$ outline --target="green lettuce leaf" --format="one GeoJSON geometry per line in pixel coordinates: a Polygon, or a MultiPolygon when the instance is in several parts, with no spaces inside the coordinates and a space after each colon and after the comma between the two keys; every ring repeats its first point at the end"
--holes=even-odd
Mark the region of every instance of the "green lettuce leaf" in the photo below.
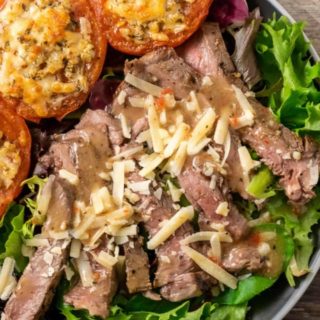
{"type": "Polygon", "coordinates": [[[30,238],[33,236],[34,230],[37,225],[42,225],[45,219],[45,217],[38,212],[37,202],[45,184],[48,180],[48,178],[43,179],[35,175],[30,178],[24,181],[22,185],[27,185],[31,193],[28,197],[24,199],[26,207],[30,210],[31,216],[29,220],[24,224],[23,231],[25,237],[30,238]]]}
{"type": "Polygon", "coordinates": [[[16,263],[16,269],[19,273],[23,271],[26,266],[29,260],[21,254],[21,248],[23,243],[24,237],[22,229],[25,222],[24,220],[25,216],[25,207],[21,205],[16,204],[12,204],[9,208],[6,213],[2,218],[0,222],[0,261],[2,261],[7,257],[11,257],[15,259],[16,263]]]}
{"type": "Polygon", "coordinates": [[[237,289],[229,289],[225,291],[222,295],[218,297],[217,302],[221,304],[228,305],[236,305],[245,303],[272,286],[278,278],[271,278],[255,275],[254,275],[240,281],[239,281],[237,289]]]}
{"type": "MultiPolygon", "coordinates": [[[[232,305],[220,306],[215,310],[213,311],[209,317],[205,318],[205,320],[246,320],[247,306],[248,305],[244,304],[242,305],[232,305]]],[[[200,318],[193,318],[195,320],[200,318]]]]}
{"type": "MultiPolygon", "coordinates": [[[[314,240],[312,236],[312,228],[320,219],[320,190],[318,187],[316,191],[317,194],[315,198],[309,202],[303,215],[299,217],[296,215],[288,204],[284,195],[278,195],[270,200],[267,207],[274,221],[281,223],[288,233],[292,236],[295,246],[295,257],[299,270],[308,270],[309,262],[314,249],[314,240]]],[[[290,285],[294,285],[294,280],[289,269],[285,272],[290,285]]]]}
{"type": "Polygon", "coordinates": [[[273,187],[272,189],[273,183],[274,185],[275,178],[271,171],[267,167],[263,167],[263,168],[259,170],[257,174],[253,177],[249,184],[247,188],[247,192],[252,196],[258,199],[264,199],[269,198],[275,195],[276,193],[274,189],[273,187]]]}
{"type": "MultiPolygon", "coordinates": [[[[104,320],[244,320],[247,309],[246,304],[234,306],[224,306],[209,302],[204,302],[202,298],[192,300],[180,303],[173,303],[165,300],[157,301],[150,300],[139,294],[128,299],[121,295],[116,296],[110,309],[110,315],[104,320]]],[[[68,286],[66,281],[63,281],[64,284],[59,286],[56,297],[56,305],[61,314],[68,320],[99,320],[100,318],[90,316],[86,310],[76,310],[71,306],[63,303],[63,295],[68,286]]]]}
{"type": "Polygon", "coordinates": [[[256,47],[258,62],[266,86],[262,92],[258,92],[257,96],[269,98],[269,105],[280,122],[291,129],[302,135],[306,134],[311,135],[316,139],[320,139],[320,94],[313,80],[320,79],[320,63],[311,64],[308,54],[308,50],[310,46],[306,41],[303,34],[304,23],[291,23],[285,16],[278,19],[275,17],[262,25],[262,29],[258,34],[256,41],[256,47]]]}

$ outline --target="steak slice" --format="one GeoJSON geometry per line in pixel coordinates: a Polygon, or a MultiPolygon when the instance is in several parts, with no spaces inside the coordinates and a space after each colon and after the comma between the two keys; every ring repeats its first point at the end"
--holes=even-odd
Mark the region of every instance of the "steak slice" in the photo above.
{"type": "Polygon", "coordinates": [[[213,285],[217,283],[214,279],[204,272],[202,271],[196,271],[198,272],[186,273],[177,276],[174,282],[162,287],[161,292],[162,296],[166,299],[173,302],[178,302],[184,299],[184,297],[191,297],[200,296],[204,292],[209,292],[213,285]],[[201,288],[201,291],[198,289],[201,288]]]}
{"type": "Polygon", "coordinates": [[[126,271],[126,282],[129,293],[131,294],[139,292],[144,292],[152,289],[149,274],[149,262],[148,257],[141,244],[141,239],[135,238],[124,244],[125,261],[126,271]]]}
{"type": "MultiPolygon", "coordinates": [[[[106,268],[102,266],[97,262],[95,260],[89,252],[88,256],[93,275],[94,281],[93,285],[85,288],[80,280],[64,297],[64,301],[77,309],[86,309],[91,316],[99,316],[105,319],[109,314],[109,306],[117,289],[117,279],[115,267],[110,268],[106,268]]],[[[93,250],[96,255],[98,255],[100,251],[107,251],[108,240],[106,237],[97,249],[93,250]]]]}
{"type": "MultiPolygon", "coordinates": [[[[319,156],[318,147],[309,137],[301,138],[285,127],[277,122],[274,116],[269,109],[264,107],[254,98],[249,98],[249,101],[254,109],[256,114],[254,125],[242,128],[238,131],[243,142],[247,144],[257,152],[263,162],[272,170],[274,174],[280,177],[280,183],[283,187],[290,201],[297,205],[302,205],[308,202],[315,194],[313,190],[318,181],[318,171],[319,156]]],[[[186,61],[190,65],[203,74],[218,76],[226,76],[229,82],[239,87],[245,92],[248,90],[244,83],[237,75],[236,70],[228,53],[218,25],[213,23],[206,23],[202,27],[180,50],[180,54],[186,61]]]]}
{"type": "Polygon", "coordinates": [[[259,270],[263,268],[265,260],[258,252],[257,248],[244,242],[245,243],[241,243],[234,245],[229,245],[224,247],[222,261],[222,266],[228,271],[233,273],[237,273],[245,271],[250,272],[254,272],[259,270]]]}
{"type": "Polygon", "coordinates": [[[230,196],[228,192],[228,188],[222,176],[218,173],[214,173],[216,179],[216,184],[214,188],[210,188],[210,180],[192,166],[192,160],[190,160],[186,163],[182,172],[178,178],[181,187],[184,189],[186,196],[193,206],[199,210],[201,210],[199,216],[199,225],[201,230],[213,230],[212,223],[217,224],[223,224],[225,227],[231,234],[235,240],[238,240],[246,235],[248,230],[247,221],[244,216],[239,213],[237,208],[233,204],[230,196]],[[228,214],[226,215],[217,214],[216,210],[221,203],[227,202],[229,210],[228,214]]]}
{"type": "MultiPolygon", "coordinates": [[[[165,89],[173,90],[176,99],[180,99],[185,98],[189,95],[190,91],[200,88],[201,84],[201,76],[184,62],[183,59],[179,58],[173,49],[169,48],[157,48],[157,49],[143,56],[143,57],[126,62],[125,67],[125,74],[129,73],[139,78],[159,86],[165,89]]],[[[132,137],[134,138],[142,131],[148,128],[148,124],[145,119],[145,108],[140,108],[132,107],[127,98],[123,104],[120,98],[118,100],[119,95],[125,93],[125,97],[146,97],[147,94],[133,87],[125,82],[122,82],[118,88],[112,106],[111,112],[114,116],[118,116],[121,112],[125,115],[129,126],[132,128],[132,137]]]]}
{"type": "Polygon", "coordinates": [[[77,130],[85,129],[89,127],[93,127],[100,131],[105,132],[107,127],[108,133],[108,141],[113,145],[121,145],[123,142],[124,138],[123,138],[121,125],[119,120],[115,119],[106,112],[102,110],[95,110],[95,111],[88,109],[82,117],[80,123],[76,127],[77,130]]]}
{"type": "MultiPolygon", "coordinates": [[[[110,129],[116,122],[109,114],[101,110],[87,110],[76,127],[65,134],[55,136],[52,144],[47,155],[45,156],[44,161],[55,174],[59,174],[60,169],[64,169],[78,176],[79,182],[75,189],[76,199],[84,202],[86,206],[90,205],[90,198],[92,191],[100,188],[105,185],[105,181],[98,175],[105,170],[105,162],[112,154],[109,142],[109,137],[113,136],[111,143],[122,143],[122,133],[119,135],[119,129],[116,125],[114,131],[110,129]]],[[[115,276],[114,268],[108,270],[104,268],[97,263],[91,257],[90,262],[95,275],[95,284],[90,288],[84,287],[79,283],[67,296],[68,302],[73,304],[76,308],[83,309],[88,309],[91,314],[105,316],[108,314],[108,305],[115,293],[117,280],[115,276]]],[[[95,250],[101,250],[105,249],[107,239],[95,250]]]]}
{"type": "MultiPolygon", "coordinates": [[[[54,295],[54,291],[60,281],[65,263],[68,255],[70,240],[56,240],[48,238],[48,245],[37,249],[23,273],[14,292],[7,303],[4,310],[5,319],[10,320],[33,320],[40,319],[49,307],[54,295]]],[[[67,184],[58,178],[54,178],[52,185],[52,194],[47,215],[47,220],[42,231],[45,235],[49,231],[53,231],[57,232],[65,230],[69,226],[72,212],[73,202],[73,198],[72,186],[67,184]]]]}
{"type": "MultiPolygon", "coordinates": [[[[193,233],[192,225],[187,221],[163,244],[156,249],[157,263],[157,268],[153,285],[156,289],[160,287],[160,294],[166,299],[172,301],[180,301],[198,296],[207,290],[215,281],[213,278],[209,277],[212,282],[208,281],[208,276],[204,273],[200,272],[198,268],[194,263],[182,250],[180,241],[193,233]],[[188,280],[184,284],[183,290],[181,290],[181,280],[185,275],[188,280]],[[192,276],[194,272],[199,272],[197,276],[192,276]],[[180,285],[175,282],[179,279],[180,285]]],[[[154,190],[151,190],[151,195],[146,195],[140,194],[140,201],[138,209],[141,213],[144,222],[144,226],[150,237],[156,234],[161,227],[161,223],[170,218],[174,215],[173,204],[170,198],[164,194],[160,200],[154,195],[154,190]]],[[[135,171],[128,176],[129,181],[136,182],[144,180],[135,171]]]]}

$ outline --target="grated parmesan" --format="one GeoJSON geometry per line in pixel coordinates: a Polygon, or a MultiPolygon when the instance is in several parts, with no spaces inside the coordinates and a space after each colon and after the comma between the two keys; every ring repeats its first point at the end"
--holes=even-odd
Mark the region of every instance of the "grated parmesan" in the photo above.
{"type": "Polygon", "coordinates": [[[206,257],[195,250],[189,247],[183,245],[182,249],[185,253],[188,256],[204,271],[225,285],[232,289],[236,289],[237,287],[237,278],[236,278],[221,267],[206,257]]]}
{"type": "Polygon", "coordinates": [[[188,206],[188,207],[181,208],[176,214],[167,221],[164,224],[158,232],[147,242],[147,246],[149,250],[153,250],[159,246],[164,242],[172,235],[173,235],[176,230],[187,221],[193,219],[194,214],[194,210],[192,206],[188,206]]]}

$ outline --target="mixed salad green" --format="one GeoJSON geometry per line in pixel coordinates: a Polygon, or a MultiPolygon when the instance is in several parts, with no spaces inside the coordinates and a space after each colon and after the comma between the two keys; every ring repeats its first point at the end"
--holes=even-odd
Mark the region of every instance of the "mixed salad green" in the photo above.
{"type": "MultiPolygon", "coordinates": [[[[284,272],[290,286],[295,286],[295,277],[309,272],[309,262],[314,249],[314,241],[312,235],[312,228],[320,219],[320,189],[316,190],[317,195],[306,207],[303,214],[298,216],[287,203],[287,199],[277,185],[276,177],[264,166],[254,176],[247,191],[258,199],[266,199],[266,212],[269,216],[269,220],[266,224],[251,201],[242,201],[240,206],[252,220],[257,221],[256,231],[274,231],[277,235],[277,246],[284,256],[281,272],[272,276],[250,275],[239,281],[237,289],[227,289],[210,303],[203,297],[181,303],[173,303],[165,301],[153,301],[141,295],[136,295],[130,298],[120,294],[114,299],[109,320],[172,320],[177,319],[190,320],[194,319],[235,320],[245,319],[250,306],[250,300],[272,286],[284,272]]],[[[290,23],[286,17],[274,18],[262,24],[256,40],[256,50],[259,66],[262,73],[264,88],[257,93],[258,97],[268,100],[269,105],[280,122],[301,135],[308,134],[320,140],[320,93],[315,82],[320,76],[320,63],[314,63],[308,55],[309,44],[305,41],[302,23],[290,23]]],[[[37,209],[36,196],[45,182],[36,176],[25,182],[30,193],[18,203],[12,204],[0,222],[0,261],[9,256],[16,259],[16,273],[20,275],[28,263],[28,258],[22,254],[24,241],[33,237],[37,230],[37,225],[41,225],[43,220],[37,209]]],[[[65,280],[60,284],[55,297],[55,308],[68,320],[94,320],[86,311],[75,310],[70,306],[63,303],[62,295],[70,284],[65,280]]]]}

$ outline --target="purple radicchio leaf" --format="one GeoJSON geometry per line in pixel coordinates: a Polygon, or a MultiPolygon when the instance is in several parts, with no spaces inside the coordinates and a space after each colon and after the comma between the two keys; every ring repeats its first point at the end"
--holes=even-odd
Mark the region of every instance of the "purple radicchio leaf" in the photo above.
{"type": "Polygon", "coordinates": [[[91,92],[89,100],[90,106],[93,109],[109,109],[112,103],[114,94],[117,88],[120,83],[120,81],[116,79],[112,79],[106,78],[105,79],[101,79],[97,81],[91,92]]]}
{"type": "Polygon", "coordinates": [[[226,27],[230,25],[236,25],[238,26],[242,25],[249,16],[249,10],[248,5],[246,0],[215,0],[209,14],[209,19],[219,23],[221,27],[226,27]]]}

